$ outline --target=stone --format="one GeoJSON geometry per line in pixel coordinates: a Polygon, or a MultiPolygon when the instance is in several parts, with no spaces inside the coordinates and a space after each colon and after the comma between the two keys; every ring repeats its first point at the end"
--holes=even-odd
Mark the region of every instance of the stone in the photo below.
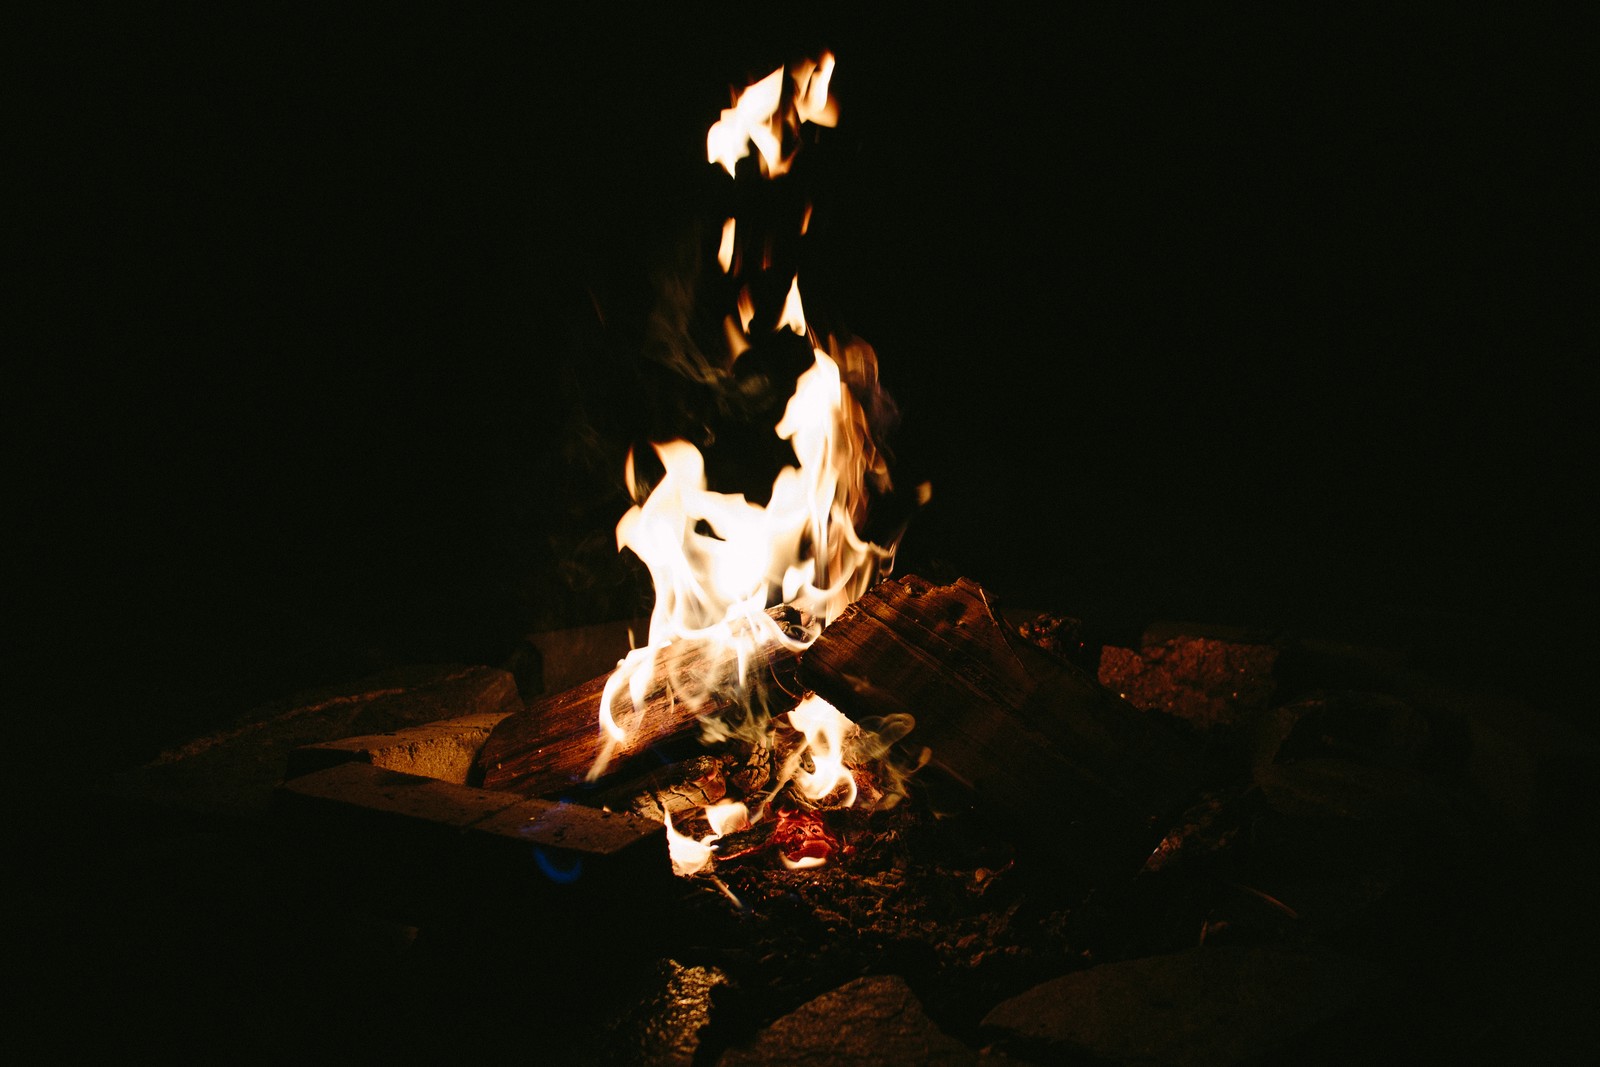
{"type": "Polygon", "coordinates": [[[1174,954],[1105,964],[1049,981],[996,1006],[981,1023],[1003,1050],[1020,1052],[1053,1062],[1079,1056],[1098,1062],[1185,1067],[1218,1067],[1255,1060],[1283,1050],[1321,1026],[1357,1009],[1387,987],[1387,980],[1370,966],[1320,951],[1276,946],[1206,946],[1174,954]]]}
{"type": "Polygon", "coordinates": [[[723,1067],[771,1067],[801,1063],[872,1067],[888,1064],[950,1065],[979,1063],[979,1054],[935,1027],[904,980],[896,976],[872,976],[856,979],[805,1004],[763,1030],[749,1045],[727,1050],[718,1063],[723,1067]]]}
{"type": "Polygon", "coordinates": [[[1255,778],[1271,808],[1293,819],[1401,823],[1414,827],[1419,833],[1450,821],[1452,801],[1427,775],[1402,767],[1371,766],[1349,760],[1329,758],[1310,758],[1256,767],[1255,778]]]}
{"type": "Polygon", "coordinates": [[[1274,672],[1280,655],[1277,646],[1264,643],[1246,643],[1192,635],[1161,636],[1165,631],[1148,632],[1139,651],[1107,645],[1101,650],[1098,681],[1141,709],[1152,710],[1175,716],[1201,728],[1236,725],[1246,714],[1267,707],[1276,690],[1274,672]]]}
{"type": "Polygon", "coordinates": [[[1432,901],[1458,894],[1451,883],[1470,872],[1474,835],[1467,801],[1433,776],[1409,767],[1376,766],[1343,759],[1308,758],[1256,767],[1255,780],[1265,804],[1252,823],[1249,858],[1237,875],[1243,882],[1270,893],[1322,930],[1338,929],[1383,941],[1409,934],[1404,914],[1426,914],[1432,901]]]}
{"type": "Polygon", "coordinates": [[[1316,692],[1262,714],[1255,724],[1254,762],[1259,765],[1295,759],[1328,757],[1352,759],[1376,765],[1417,767],[1423,763],[1433,741],[1431,726],[1426,718],[1405,701],[1388,694],[1343,690],[1316,692]]]}
{"type": "Polygon", "coordinates": [[[508,661],[507,667],[514,675],[523,698],[528,701],[539,695],[560,692],[611,672],[633,646],[646,642],[649,618],[636,618],[526,634],[508,661]]]}
{"type": "Polygon", "coordinates": [[[1461,722],[1466,738],[1466,771],[1474,787],[1503,818],[1525,828],[1535,824],[1562,828],[1562,832],[1585,833],[1593,818],[1592,783],[1600,758],[1600,741],[1574,724],[1579,713],[1578,707],[1549,708],[1487,689],[1447,683],[1420,672],[1404,672],[1397,681],[1396,691],[1424,712],[1461,722]]]}
{"type": "Polygon", "coordinates": [[[1385,690],[1392,686],[1394,680],[1408,665],[1408,655],[1403,651],[1380,644],[1372,644],[1331,637],[1302,636],[1293,642],[1282,673],[1293,679],[1304,679],[1310,686],[1376,690],[1385,690]]]}

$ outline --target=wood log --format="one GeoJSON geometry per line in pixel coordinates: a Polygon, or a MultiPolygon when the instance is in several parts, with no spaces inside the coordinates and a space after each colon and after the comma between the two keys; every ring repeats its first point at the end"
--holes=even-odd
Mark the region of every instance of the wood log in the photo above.
{"type": "Polygon", "coordinates": [[[943,587],[911,576],[878,584],[841,614],[802,656],[799,679],[853,719],[904,712],[917,721],[906,743],[930,748],[931,763],[968,786],[981,799],[1028,821],[1047,811],[1055,824],[1092,823],[1127,836],[1149,831],[1153,820],[1182,810],[1214,774],[1192,744],[1154,714],[1125,703],[1081,669],[1028,643],[995,618],[983,588],[964,578],[943,587]]]}
{"type": "MultiPolygon", "coordinates": [[[[610,744],[599,723],[600,702],[610,674],[536,701],[497,724],[478,754],[472,781],[487,789],[517,793],[528,797],[553,796],[582,784],[600,757],[607,756],[606,771],[619,771],[651,747],[696,729],[700,718],[721,715],[751,702],[770,705],[772,715],[788,710],[801,693],[794,675],[798,656],[784,642],[765,632],[755,635],[755,649],[747,658],[748,695],[742,697],[734,684],[739,660],[735,650],[699,642],[678,642],[673,647],[670,675],[679,680],[692,680],[705,697],[699,704],[682,700],[682,688],[661,677],[654,679],[640,707],[635,707],[625,687],[617,697],[614,716],[628,731],[627,741],[610,744]]],[[[792,634],[802,622],[792,608],[778,607],[766,613],[792,634]]]]}

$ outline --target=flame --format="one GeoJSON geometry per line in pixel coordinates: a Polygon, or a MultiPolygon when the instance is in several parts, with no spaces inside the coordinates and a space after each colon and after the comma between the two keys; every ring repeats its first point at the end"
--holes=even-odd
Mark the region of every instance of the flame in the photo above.
{"type": "Polygon", "coordinates": [[[837,124],[837,108],[828,91],[835,64],[834,56],[825,52],[819,60],[798,63],[791,72],[794,88],[785,110],[784,105],[784,70],[782,66],[736,95],[733,106],[722,110],[719,119],[707,133],[707,161],[722,165],[729,175],[737,177],[737,163],[748,156],[752,145],[756,149],[763,175],[773,178],[788,172],[794,153],[785,154],[783,148],[785,130],[797,131],[803,123],[831,127],[837,124]]]}
{"type": "Polygon", "coordinates": [[[669,812],[665,817],[665,826],[672,868],[675,874],[684,877],[693,876],[711,865],[713,854],[711,844],[718,835],[712,834],[703,839],[698,840],[679,833],[673,825],[669,812]]]}
{"type": "Polygon", "coordinates": [[[836,63],[835,56],[825,51],[817,62],[807,60],[797,65],[794,74],[796,89],[795,107],[798,121],[830,127],[837,125],[837,107],[827,92],[836,63]]]}
{"type": "MultiPolygon", "coordinates": [[[[620,660],[602,695],[598,718],[604,744],[589,777],[594,780],[640,728],[647,699],[670,699],[698,709],[714,691],[743,686],[758,649],[776,643],[799,651],[892,566],[895,545],[878,545],[859,536],[872,492],[889,490],[888,466],[875,444],[862,398],[877,396],[876,358],[869,345],[817,339],[806,321],[798,278],[792,276],[773,332],[790,331],[811,343],[812,363],[799,377],[774,433],[791,447],[797,462],[776,473],[767,505],[708,488],[704,455],[685,440],[653,444],[664,473],[649,491],[639,480],[631,451],[624,472],[635,502],[616,526],[618,549],[632,551],[648,570],[656,593],[647,642],[620,660]],[[690,654],[708,646],[733,654],[733,677],[704,677],[705,657],[690,654]],[[765,610],[780,601],[797,609],[807,624],[799,634],[786,631],[765,610]],[[631,699],[632,714],[620,714],[623,692],[631,699]]],[[[777,70],[738,93],[707,133],[707,159],[737,178],[739,162],[754,150],[767,179],[787,173],[799,146],[802,125],[834,126],[838,111],[829,93],[835,57],[825,52],[820,59],[777,70]]],[[[839,710],[811,695],[789,713],[789,722],[806,740],[785,762],[777,789],[789,783],[809,802],[848,806],[857,802],[857,785],[845,764],[845,741],[853,726],[839,710]]],[[[713,863],[717,839],[760,820],[766,812],[730,799],[704,809],[711,832],[696,840],[665,821],[673,869],[687,876],[713,863]]],[[[728,217],[715,255],[723,272],[738,282],[746,269],[772,270],[772,239],[756,244],[728,217]],[[740,255],[740,246],[764,249],[760,257],[740,255]]],[[[730,363],[750,347],[758,310],[747,280],[723,321],[730,363]]],[[[803,867],[821,863],[833,848],[814,847],[794,861],[803,867]]],[[[810,203],[796,222],[801,235],[810,227],[810,203]]],[[[769,307],[759,321],[773,322],[769,307]]]]}
{"type": "Polygon", "coordinates": [[[792,280],[778,324],[778,329],[787,328],[801,336],[806,336],[807,328],[798,283],[797,277],[792,280]]]}
{"type": "Polygon", "coordinates": [[[738,94],[732,108],[722,110],[720,120],[712,126],[707,135],[708,161],[722,165],[731,176],[736,176],[736,163],[748,155],[753,144],[761,157],[763,173],[770,175],[781,173],[786,166],[780,155],[782,124],[777,112],[782,92],[782,67],[738,94]]]}
{"type": "Polygon", "coordinates": [[[704,809],[705,815],[715,835],[720,837],[732,832],[748,828],[752,823],[747,805],[739,801],[725,800],[711,804],[704,809]]]}
{"type": "Polygon", "coordinates": [[[792,859],[787,855],[780,853],[779,858],[785,868],[789,870],[804,870],[824,866],[827,862],[824,856],[802,856],[796,859],[792,859]]]}
{"type": "Polygon", "coordinates": [[[719,264],[724,273],[731,273],[733,268],[736,231],[736,219],[728,218],[724,224],[717,255],[719,264]]]}
{"type": "Polygon", "coordinates": [[[812,693],[788,713],[789,722],[806,737],[806,748],[813,765],[811,771],[797,765],[793,771],[794,780],[801,794],[811,800],[822,801],[843,790],[845,796],[836,802],[838,807],[851,807],[857,798],[857,788],[853,775],[844,766],[844,741],[847,732],[854,724],[830,703],[812,693]]]}
{"type": "Polygon", "coordinates": [[[737,312],[745,346],[748,346],[748,335],[755,313],[754,303],[747,286],[740,291],[737,301],[737,312]]]}

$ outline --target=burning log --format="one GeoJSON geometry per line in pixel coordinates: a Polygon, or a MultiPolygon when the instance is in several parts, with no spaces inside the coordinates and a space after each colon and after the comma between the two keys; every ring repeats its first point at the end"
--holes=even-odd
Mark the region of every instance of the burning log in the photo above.
{"type": "Polygon", "coordinates": [[[700,755],[660,768],[653,769],[637,779],[625,782],[586,799],[587,803],[613,810],[629,811],[662,823],[670,816],[678,817],[697,811],[724,799],[727,794],[726,769],[722,759],[711,755],[700,755]]]}
{"type": "Polygon", "coordinates": [[[1015,637],[994,617],[983,589],[968,579],[940,587],[911,576],[881,583],[846,609],[802,656],[800,680],[855,720],[904,712],[917,721],[907,741],[930,748],[932,763],[971,788],[981,798],[1017,812],[1064,811],[1075,822],[1147,832],[1152,818],[1184,809],[1211,775],[1197,751],[1154,715],[1118,699],[1084,671],[1015,637]]]}
{"type": "Polygon", "coordinates": [[[709,641],[683,641],[673,644],[670,670],[655,671],[642,701],[636,706],[625,686],[616,695],[612,714],[627,736],[613,741],[601,726],[599,717],[609,674],[540,700],[499,722],[477,755],[474,780],[484,788],[535,797],[555,795],[579,783],[598,765],[621,764],[654,746],[691,732],[702,717],[718,716],[745,705],[753,697],[736,684],[742,655],[747,683],[756,700],[773,693],[798,695],[796,641],[792,638],[799,614],[781,606],[766,612],[778,627],[748,627],[750,642],[742,652],[736,645],[709,641]],[[694,679],[701,701],[686,700],[673,679],[694,679]]]}

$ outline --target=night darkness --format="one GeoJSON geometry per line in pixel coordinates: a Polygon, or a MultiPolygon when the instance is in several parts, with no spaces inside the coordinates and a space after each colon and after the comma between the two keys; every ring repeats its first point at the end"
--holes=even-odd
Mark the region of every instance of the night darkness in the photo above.
{"type": "Polygon", "coordinates": [[[13,203],[26,255],[10,286],[25,318],[6,376],[8,513],[24,610],[8,612],[23,676],[48,677],[58,713],[107,723],[96,759],[143,757],[277,695],[404,661],[503,662],[522,632],[633,615],[648,606],[648,585],[613,551],[624,449],[660,424],[670,386],[639,354],[655,290],[696,225],[714,224],[719,186],[702,141],[729,89],[821,45],[837,53],[841,127],[819,144],[815,270],[802,279],[810,311],[871,341],[903,418],[892,442],[903,482],[932,481],[934,500],[911,524],[900,569],[977,578],[1010,602],[1132,622],[1173,616],[1252,624],[1475,632],[1487,652],[1560,649],[1592,628],[1586,506],[1592,497],[1594,356],[1593,155],[1574,29],[1528,16],[1145,13],[755,28],[661,7],[643,19],[596,12],[559,25],[527,13],[119,14],[35,27],[26,197],[13,203]]]}

